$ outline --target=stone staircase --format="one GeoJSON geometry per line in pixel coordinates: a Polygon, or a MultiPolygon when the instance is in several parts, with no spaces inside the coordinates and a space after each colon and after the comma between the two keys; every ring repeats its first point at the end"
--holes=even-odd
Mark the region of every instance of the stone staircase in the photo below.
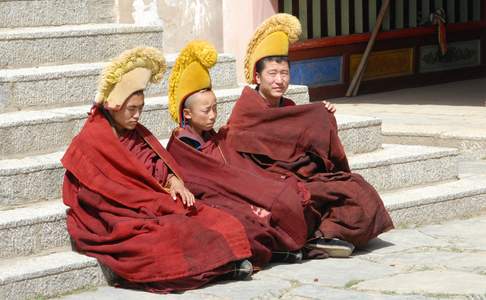
{"type": "MultiPolygon", "coordinates": [[[[81,289],[107,284],[107,273],[95,259],[72,252],[65,224],[65,208],[61,199],[61,185],[64,172],[59,161],[66,147],[83,124],[95,93],[97,77],[106,60],[129,48],[139,45],[162,47],[162,28],[157,26],[140,26],[124,24],[113,24],[112,1],[72,1],[46,0],[42,1],[0,1],[0,47],[6,55],[0,58],[0,218],[0,299],[23,299],[51,297],[81,289]],[[56,11],[55,18],[48,17],[56,11]]],[[[352,169],[361,174],[379,190],[397,225],[412,225],[427,222],[435,222],[470,213],[486,208],[486,177],[459,177],[457,163],[458,151],[454,149],[422,146],[383,144],[380,120],[366,117],[337,115],[340,136],[347,151],[352,169]]],[[[211,70],[219,106],[218,124],[223,124],[242,89],[236,82],[235,58],[230,55],[220,54],[217,65],[211,70]]],[[[141,122],[165,142],[174,126],[167,111],[166,79],[163,84],[149,89],[146,94],[146,105],[141,122]]],[[[301,104],[308,101],[307,87],[292,86],[287,95],[301,104]]],[[[167,55],[169,67],[173,65],[175,55],[167,55]]]]}
{"type": "Polygon", "coordinates": [[[427,223],[434,223],[474,214],[486,208],[486,176],[472,173],[459,173],[459,153],[458,149],[418,145],[382,144],[384,138],[381,132],[381,121],[374,118],[343,115],[337,115],[340,136],[347,152],[351,168],[354,172],[359,173],[379,191],[384,202],[394,221],[396,226],[414,226],[427,223]],[[368,127],[368,131],[364,133],[362,126],[368,127]],[[367,144],[368,148],[362,149],[362,143],[367,144]],[[356,128],[361,128],[361,132],[356,132],[356,128]]]}

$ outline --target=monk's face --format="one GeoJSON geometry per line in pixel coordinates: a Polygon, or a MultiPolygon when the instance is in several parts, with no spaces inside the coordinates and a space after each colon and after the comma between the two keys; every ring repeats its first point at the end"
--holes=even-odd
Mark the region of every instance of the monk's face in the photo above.
{"type": "Polygon", "coordinates": [[[184,108],[183,112],[185,119],[189,121],[190,126],[198,133],[201,135],[203,131],[208,131],[213,129],[216,120],[217,114],[217,108],[216,97],[213,91],[204,91],[198,92],[190,96],[186,101],[186,108],[184,108]]]}
{"type": "Polygon", "coordinates": [[[273,61],[269,61],[265,63],[265,64],[261,73],[256,73],[256,80],[259,85],[259,93],[268,101],[271,106],[277,106],[281,98],[288,88],[290,79],[288,62],[284,61],[278,62],[273,61]]]}
{"type": "Polygon", "coordinates": [[[143,110],[144,104],[144,97],[143,93],[139,93],[135,93],[130,96],[129,97],[118,111],[109,111],[112,117],[118,130],[134,130],[139,120],[143,110]]]}

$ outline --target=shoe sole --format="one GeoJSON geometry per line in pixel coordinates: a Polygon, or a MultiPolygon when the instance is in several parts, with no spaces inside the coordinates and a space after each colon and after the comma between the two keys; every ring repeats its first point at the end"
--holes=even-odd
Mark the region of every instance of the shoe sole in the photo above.
{"type": "Polygon", "coordinates": [[[302,252],[298,253],[299,254],[287,252],[280,252],[276,251],[271,253],[276,254],[284,254],[286,255],[285,258],[280,259],[273,261],[276,262],[287,263],[291,264],[296,263],[301,263],[303,259],[303,255],[302,252]],[[292,260],[290,259],[292,256],[292,260]]]}
{"type": "Polygon", "coordinates": [[[313,249],[322,250],[326,252],[329,256],[329,257],[338,258],[349,258],[354,250],[354,248],[350,248],[342,246],[330,245],[322,245],[308,244],[304,246],[309,249],[313,249]]]}

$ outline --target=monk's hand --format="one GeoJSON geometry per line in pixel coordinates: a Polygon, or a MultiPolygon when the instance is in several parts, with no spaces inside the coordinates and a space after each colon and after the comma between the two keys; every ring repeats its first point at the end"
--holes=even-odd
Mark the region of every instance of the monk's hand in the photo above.
{"type": "Polygon", "coordinates": [[[325,105],[326,108],[329,112],[334,114],[336,112],[336,108],[333,104],[329,102],[324,100],[324,101],[321,102],[325,105]]]}
{"type": "Polygon", "coordinates": [[[195,202],[195,198],[193,194],[185,187],[183,182],[178,178],[176,176],[172,176],[169,180],[169,187],[170,193],[175,202],[177,198],[177,195],[179,195],[184,205],[188,206],[189,207],[193,206],[195,202]]]}

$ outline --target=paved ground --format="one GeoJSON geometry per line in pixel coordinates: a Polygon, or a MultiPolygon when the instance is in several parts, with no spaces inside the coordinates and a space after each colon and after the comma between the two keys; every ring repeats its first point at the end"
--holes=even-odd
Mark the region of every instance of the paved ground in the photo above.
{"type": "MultiPolygon", "coordinates": [[[[175,295],[166,295],[163,299],[344,299],[463,299],[486,299],[486,214],[466,220],[455,220],[447,223],[416,228],[397,229],[384,234],[379,239],[373,240],[367,248],[358,252],[350,259],[331,259],[308,261],[301,264],[287,265],[275,265],[254,275],[252,280],[241,282],[230,282],[215,284],[198,290],[175,295]]],[[[98,289],[64,297],[65,300],[112,299],[139,300],[160,298],[160,295],[106,287],[102,287],[98,289]]]]}
{"type": "Polygon", "coordinates": [[[398,90],[387,92],[362,95],[355,97],[332,98],[332,102],[353,104],[354,103],[383,104],[418,105],[428,105],[467,106],[484,107],[486,104],[486,77],[477,79],[452,82],[443,84],[433,85],[416,88],[411,88],[398,90]]]}
{"type": "Polygon", "coordinates": [[[416,134],[433,135],[433,134],[453,137],[486,138],[486,82],[486,78],[478,79],[410,89],[406,89],[383,93],[365,95],[352,98],[331,99],[337,104],[338,113],[371,116],[383,119],[383,129],[384,133],[407,132],[416,134]]]}

